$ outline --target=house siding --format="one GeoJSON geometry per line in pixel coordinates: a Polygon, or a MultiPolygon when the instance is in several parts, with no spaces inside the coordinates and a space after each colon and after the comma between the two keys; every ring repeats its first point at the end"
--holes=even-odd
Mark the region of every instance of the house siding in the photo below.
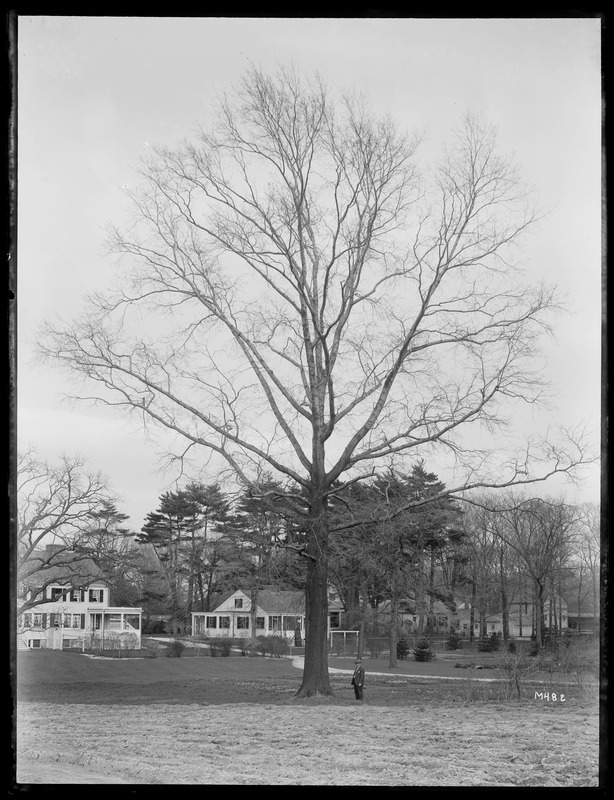
{"type": "Polygon", "coordinates": [[[114,646],[116,638],[125,639],[130,635],[136,637],[137,647],[141,647],[142,609],[130,607],[115,607],[108,604],[110,597],[110,589],[99,581],[83,589],[66,592],[67,587],[57,583],[46,588],[45,596],[50,602],[32,607],[18,616],[17,633],[17,649],[41,648],[58,649],[80,646],[85,647],[93,643],[105,650],[105,633],[107,647],[114,646]],[[53,596],[61,592],[65,599],[58,601],[50,601],[53,596]],[[71,598],[78,597],[78,601],[71,598]]]}

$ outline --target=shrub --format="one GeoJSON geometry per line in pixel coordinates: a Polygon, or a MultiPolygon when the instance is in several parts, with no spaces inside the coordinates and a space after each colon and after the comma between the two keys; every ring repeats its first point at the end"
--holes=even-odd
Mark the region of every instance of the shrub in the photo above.
{"type": "Polygon", "coordinates": [[[502,662],[499,668],[505,676],[510,690],[515,692],[519,702],[521,698],[521,690],[525,682],[540,666],[539,661],[527,657],[521,649],[518,653],[515,651],[504,654],[502,662]]]}
{"type": "Polygon", "coordinates": [[[164,620],[160,620],[148,618],[144,618],[143,621],[142,634],[162,634],[166,633],[166,625],[164,620]]]}
{"type": "Polygon", "coordinates": [[[418,641],[413,652],[415,660],[421,662],[427,662],[435,659],[435,653],[431,648],[430,641],[427,637],[418,641]]]}
{"type": "Polygon", "coordinates": [[[271,656],[277,658],[281,657],[289,652],[289,643],[285,636],[259,636],[257,640],[257,649],[263,656],[271,656]]]}
{"type": "Polygon", "coordinates": [[[144,649],[148,652],[150,656],[155,658],[166,654],[166,648],[161,642],[154,640],[147,640],[143,645],[144,649]]]}
{"type": "Polygon", "coordinates": [[[397,654],[397,658],[402,660],[406,658],[409,652],[409,645],[405,639],[402,639],[397,642],[396,648],[397,654]]]}
{"type": "Polygon", "coordinates": [[[166,653],[167,657],[179,658],[186,647],[186,645],[184,642],[177,640],[171,640],[168,644],[166,653]]]}
{"type": "Polygon", "coordinates": [[[210,648],[212,657],[226,657],[230,656],[232,641],[229,637],[221,637],[211,641],[210,648]]]}
{"type": "Polygon", "coordinates": [[[242,656],[254,656],[258,654],[258,644],[251,639],[242,639],[240,643],[241,652],[242,656]]]}
{"type": "Polygon", "coordinates": [[[478,645],[478,650],[481,652],[494,652],[498,650],[500,646],[500,638],[498,634],[493,631],[489,636],[480,639],[478,645]]]}
{"type": "Polygon", "coordinates": [[[509,640],[507,646],[507,652],[511,654],[516,654],[517,650],[515,641],[511,640],[509,640]]]}
{"type": "Polygon", "coordinates": [[[529,656],[534,657],[539,656],[541,649],[537,642],[538,641],[531,641],[531,643],[529,649],[529,656]]]}
{"type": "Polygon", "coordinates": [[[456,630],[452,629],[449,634],[447,638],[446,645],[448,650],[453,650],[462,649],[462,642],[461,638],[456,630]]]}

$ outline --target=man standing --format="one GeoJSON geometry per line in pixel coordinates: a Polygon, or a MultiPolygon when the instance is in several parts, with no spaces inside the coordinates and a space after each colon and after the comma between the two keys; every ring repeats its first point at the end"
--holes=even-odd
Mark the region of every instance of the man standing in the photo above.
{"type": "Polygon", "coordinates": [[[363,700],[363,690],[365,674],[365,671],[362,665],[361,659],[357,658],[355,662],[355,667],[351,684],[354,688],[355,696],[356,700],[363,700]]]}

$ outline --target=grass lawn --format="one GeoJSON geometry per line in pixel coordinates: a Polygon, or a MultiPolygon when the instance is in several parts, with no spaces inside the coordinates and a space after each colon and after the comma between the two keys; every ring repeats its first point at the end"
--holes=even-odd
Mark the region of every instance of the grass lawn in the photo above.
{"type": "MultiPolygon", "coordinates": [[[[252,658],[207,658],[93,659],[77,653],[34,651],[17,654],[17,779],[20,784],[57,783],[204,784],[456,786],[597,786],[599,715],[594,699],[569,694],[563,702],[536,698],[529,688],[520,702],[502,700],[491,683],[478,684],[470,677],[461,681],[437,680],[432,675],[408,676],[415,666],[434,668],[437,662],[422,665],[408,660],[390,675],[375,675],[378,659],[365,659],[367,674],[364,704],[355,702],[348,674],[331,673],[334,698],[294,699],[302,674],[286,659],[252,658]]],[[[352,660],[339,659],[343,668],[352,669],[352,660]]]]}

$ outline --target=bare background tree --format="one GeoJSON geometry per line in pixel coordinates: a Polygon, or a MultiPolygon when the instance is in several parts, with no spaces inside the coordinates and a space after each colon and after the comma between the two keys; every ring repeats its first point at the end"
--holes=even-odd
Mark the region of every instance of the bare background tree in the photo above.
{"type": "Polygon", "coordinates": [[[271,77],[254,68],[248,71],[232,96],[222,98],[214,127],[174,150],[160,148],[141,166],[141,189],[132,192],[133,223],[112,236],[112,249],[127,261],[128,274],[116,292],[93,298],[81,320],[46,327],[40,352],[85,378],[84,398],[110,404],[178,434],[178,458],[195,449],[216,459],[208,468],[226,466],[242,484],[256,486],[265,470],[285,486],[305,529],[307,636],[302,696],[330,692],[326,657],[329,501],[338,484],[373,474],[377,461],[393,464],[440,450],[463,467],[462,477],[446,494],[477,486],[510,486],[570,471],[585,458],[582,442],[573,437],[557,442],[528,442],[516,453],[495,437],[517,401],[536,402],[544,389],[532,360],[556,302],[552,288],[527,285],[511,257],[535,217],[512,162],[498,153],[495,130],[477,118],[467,115],[441,161],[419,173],[417,159],[418,140],[398,131],[391,119],[375,119],[362,100],[349,96],[333,98],[320,78],[307,79],[286,68],[271,77]],[[478,444],[472,446],[462,432],[469,427],[478,444]]]}
{"type": "Polygon", "coordinates": [[[58,566],[62,568],[70,580],[66,590],[83,585],[84,581],[98,577],[98,568],[93,573],[91,538],[100,529],[96,516],[107,510],[112,498],[102,475],[88,473],[84,459],[64,457],[56,467],[39,459],[32,450],[19,454],[16,474],[17,506],[17,582],[22,594],[18,602],[19,613],[52,600],[44,598],[46,587],[56,579],[58,566]]]}

